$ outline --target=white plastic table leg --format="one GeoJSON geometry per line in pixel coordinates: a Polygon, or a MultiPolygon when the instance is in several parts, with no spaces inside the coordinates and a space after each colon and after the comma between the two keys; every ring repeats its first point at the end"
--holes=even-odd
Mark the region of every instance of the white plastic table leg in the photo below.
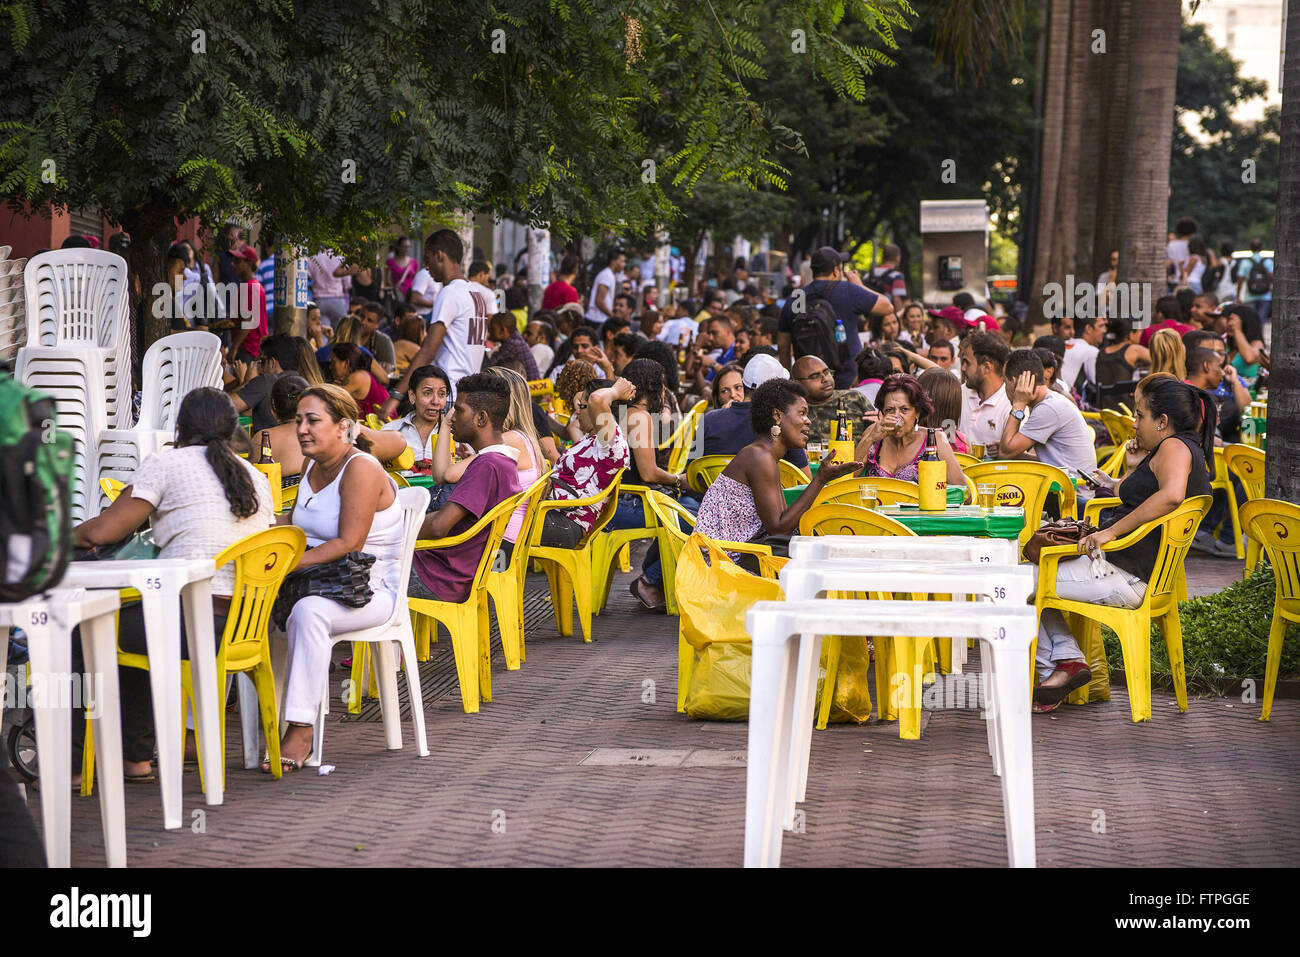
{"type": "Polygon", "coordinates": [[[994,773],[1000,777],[1003,773],[1000,748],[999,705],[997,698],[996,662],[992,651],[986,646],[981,648],[981,672],[984,686],[985,708],[983,715],[985,719],[989,754],[992,760],[994,773]]]}
{"type": "Polygon", "coordinates": [[[747,788],[744,862],[746,867],[779,867],[785,802],[792,785],[790,778],[790,733],[793,723],[794,688],[793,681],[798,664],[798,643],[792,638],[779,643],[754,640],[753,647],[746,783],[747,788]]]}
{"type": "Polygon", "coordinates": [[[197,743],[205,770],[203,783],[207,806],[223,804],[224,774],[224,750],[220,732],[219,708],[224,706],[224,690],[217,687],[216,654],[210,579],[201,579],[185,586],[181,594],[191,671],[197,743]]]}
{"type": "Polygon", "coordinates": [[[805,801],[809,769],[811,743],[816,719],[816,691],[819,671],[822,638],[818,635],[802,635],[799,642],[798,663],[794,691],[794,721],[791,736],[791,764],[793,785],[787,798],[783,824],[787,830],[793,827],[796,804],[805,801]]]}
{"type": "MultiPolygon", "coordinates": [[[[165,829],[179,829],[182,825],[182,733],[178,717],[180,713],[180,614],[178,589],[161,587],[142,591],[142,604],[150,669],[149,673],[154,715],[155,735],[158,753],[158,773],[161,789],[165,829]]],[[[220,767],[218,763],[207,767],[220,767]]]]}
{"type": "MultiPolygon", "coordinates": [[[[28,637],[28,650],[33,682],[44,681],[47,690],[33,702],[37,745],[40,753],[39,774],[42,826],[48,867],[65,869],[70,863],[71,708],[57,706],[60,692],[53,685],[56,678],[67,678],[71,669],[71,648],[70,631],[53,603],[31,602],[23,606],[28,622],[18,621],[28,637]]],[[[111,751],[107,743],[98,743],[98,750],[111,751]]]]}
{"type": "Polygon", "coordinates": [[[100,682],[91,720],[99,765],[98,788],[107,863],[109,867],[126,867],[126,858],[123,762],[116,631],[114,615],[101,615],[81,623],[80,632],[86,671],[100,682]]]}
{"type": "Polygon", "coordinates": [[[1009,863],[1014,867],[1034,867],[1036,863],[1030,698],[1030,687],[1023,674],[1023,656],[1010,645],[990,641],[985,646],[994,660],[994,678],[999,714],[997,726],[1000,752],[1003,764],[1002,783],[1005,827],[1008,841],[1009,863]]]}

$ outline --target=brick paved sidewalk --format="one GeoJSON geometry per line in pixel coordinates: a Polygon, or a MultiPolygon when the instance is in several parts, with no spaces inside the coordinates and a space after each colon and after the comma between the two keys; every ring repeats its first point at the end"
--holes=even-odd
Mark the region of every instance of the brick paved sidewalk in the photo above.
{"type": "MultiPolygon", "coordinates": [[[[164,832],[157,786],[128,787],[128,847],[131,866],[556,865],[738,866],[742,861],[746,725],[693,721],[675,712],[676,619],[641,614],[619,574],[608,611],[596,620],[594,644],[555,637],[544,590],[529,590],[527,662],[519,672],[506,672],[498,647],[493,670],[494,700],[473,717],[462,714],[448,641],[434,645],[434,658],[423,666],[431,756],[420,760],[411,747],[409,719],[404,724],[405,751],[386,752],[376,704],[367,703],[359,720],[328,719],[325,760],[338,768],[327,777],[304,771],[278,781],[240,768],[237,718],[231,719],[226,803],[206,809],[194,773],[185,777],[185,830],[164,832]],[[663,750],[634,765],[597,765],[597,749],[663,750]]],[[[1257,722],[1258,707],[1233,699],[1193,698],[1188,715],[1179,716],[1171,695],[1154,693],[1152,722],[1132,725],[1123,687],[1113,687],[1113,701],[1033,718],[1038,858],[1040,866],[1292,865],[1300,855],[1300,702],[1278,700],[1270,724],[1257,722]]],[[[978,711],[930,711],[922,741],[900,742],[895,726],[834,726],[814,738],[804,833],[786,835],[785,865],[1006,865],[1000,784],[992,772],[978,711]]],[[[73,798],[73,862],[84,867],[103,865],[97,800],[73,798]]],[[[1192,570],[1193,592],[1212,590],[1239,574],[1240,563],[1197,559],[1192,570]]]]}

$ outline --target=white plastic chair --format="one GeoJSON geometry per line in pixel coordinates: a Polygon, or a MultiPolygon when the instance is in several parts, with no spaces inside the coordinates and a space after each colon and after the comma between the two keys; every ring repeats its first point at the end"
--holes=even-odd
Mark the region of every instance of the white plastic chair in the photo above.
{"type": "Polygon", "coordinates": [[[106,422],[117,428],[131,425],[131,393],[129,306],[126,260],[113,252],[91,249],[70,249],[45,252],[29,260],[24,270],[24,292],[28,331],[28,348],[96,348],[103,351],[104,386],[94,397],[107,403],[106,422]]]}
{"type": "MultiPolygon", "coordinates": [[[[26,307],[23,289],[23,272],[27,259],[9,260],[0,255],[0,361],[11,363],[15,361],[18,349],[25,345],[27,338],[26,307]]],[[[8,251],[7,247],[0,247],[0,251],[8,251]]]]}
{"type": "MultiPolygon", "coordinates": [[[[833,561],[793,559],[779,573],[782,589],[788,602],[824,598],[827,592],[915,592],[952,595],[957,601],[971,595],[997,605],[1024,606],[1034,593],[1033,570],[1027,565],[1011,566],[988,563],[933,563],[904,561],[894,558],[841,560],[833,561]]],[[[792,739],[790,760],[796,786],[787,799],[784,827],[792,828],[795,803],[805,801],[816,700],[817,664],[820,660],[821,636],[802,641],[794,689],[796,725],[792,739]]],[[[997,711],[993,698],[992,656],[981,656],[989,752],[997,775],[1002,775],[1002,759],[998,750],[997,711]]],[[[909,676],[911,693],[917,693],[919,676],[909,676]]],[[[877,687],[877,694],[882,696],[894,690],[877,687]]],[[[965,641],[952,643],[964,648],[965,641]]]]}
{"type": "Polygon", "coordinates": [[[68,432],[74,443],[74,481],[71,498],[73,519],[79,521],[95,516],[99,512],[100,492],[98,485],[98,438],[105,425],[102,395],[96,400],[98,390],[88,387],[89,383],[104,382],[102,352],[96,349],[55,347],[40,349],[24,347],[18,351],[15,377],[25,385],[49,395],[55,400],[58,430],[68,432]]]}
{"type": "Polygon", "coordinates": [[[40,795],[46,857],[49,867],[69,867],[71,854],[71,696],[50,693],[60,678],[72,674],[71,630],[80,624],[86,673],[98,679],[93,702],[92,730],[101,755],[100,806],[108,867],[126,867],[125,814],[115,616],[120,604],[117,592],[57,589],[20,603],[0,604],[0,628],[19,627],[26,632],[33,680],[44,682],[46,693],[33,702],[39,750],[40,795]]]}
{"type": "Polygon", "coordinates": [[[1002,787],[1009,862],[1015,867],[1036,865],[1030,714],[1030,688],[1025,672],[1037,625],[1034,608],[946,602],[815,600],[795,602],[756,602],[745,615],[753,651],[749,716],[744,866],[779,866],[785,802],[794,784],[789,752],[795,717],[793,688],[800,644],[815,635],[925,634],[960,639],[973,638],[986,642],[984,653],[993,657],[994,706],[997,710],[998,751],[1003,757],[1002,787]]]}
{"type": "MultiPolygon", "coordinates": [[[[335,634],[332,639],[335,644],[345,641],[374,643],[386,744],[389,751],[402,749],[400,714],[392,642],[400,645],[408,687],[415,738],[419,756],[428,756],[423,703],[411,619],[404,597],[420,528],[428,506],[429,490],[418,487],[397,489],[398,501],[403,513],[403,540],[398,583],[399,593],[389,620],[381,625],[359,631],[335,634]]],[[[250,755],[255,764],[257,754],[257,713],[255,698],[246,702],[247,691],[245,683],[240,681],[240,715],[248,714],[252,720],[242,719],[245,766],[250,767],[250,755]]],[[[314,729],[312,754],[306,763],[310,766],[320,766],[323,751],[324,719],[329,709],[329,684],[324,690],[314,729]]]]}
{"type": "MultiPolygon", "coordinates": [[[[98,434],[97,478],[112,478],[129,484],[132,476],[144,459],[173,440],[176,420],[181,402],[188,393],[199,387],[221,388],[221,345],[218,337],[204,330],[170,334],[156,342],[147,350],[142,367],[142,395],[140,420],[133,428],[107,428],[98,434]]],[[[101,493],[100,510],[108,504],[101,493]]]]}

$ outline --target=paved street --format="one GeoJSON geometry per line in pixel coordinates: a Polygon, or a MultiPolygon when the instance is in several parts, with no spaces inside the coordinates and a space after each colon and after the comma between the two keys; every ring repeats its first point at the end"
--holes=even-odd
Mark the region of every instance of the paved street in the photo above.
{"type": "MultiPolygon", "coordinates": [[[[493,675],[495,700],[474,717],[462,714],[448,641],[437,643],[424,674],[431,755],[421,760],[410,747],[409,719],[404,726],[406,751],[385,752],[377,704],[368,701],[358,721],[329,717],[324,759],[338,768],[326,777],[309,770],[278,781],[240,768],[236,717],[231,719],[226,804],[209,810],[202,803],[196,774],[185,775],[185,815],[195,826],[165,833],[156,786],[128,787],[128,839],[131,866],[347,865],[738,866],[742,859],[746,725],[695,721],[675,713],[676,621],[640,613],[621,574],[615,581],[610,609],[596,621],[596,643],[555,638],[544,589],[530,591],[528,660],[519,672],[506,672],[498,650],[493,675]],[[600,749],[636,749],[632,762],[600,749]]],[[[1155,693],[1153,721],[1133,726],[1123,687],[1115,686],[1112,701],[1033,718],[1039,866],[1292,865],[1300,852],[1295,816],[1300,803],[1300,702],[1279,700],[1269,724],[1257,722],[1258,708],[1235,699],[1194,698],[1188,715],[1178,716],[1172,695],[1155,693]]],[[[978,711],[929,711],[922,741],[901,742],[894,726],[834,726],[815,735],[804,833],[786,835],[785,865],[1005,866],[1006,856],[999,781],[992,773],[978,711]]],[[[103,860],[96,800],[73,799],[73,864],[101,867],[103,860]]],[[[1221,587],[1241,564],[1196,559],[1191,574],[1194,592],[1221,587]]]]}

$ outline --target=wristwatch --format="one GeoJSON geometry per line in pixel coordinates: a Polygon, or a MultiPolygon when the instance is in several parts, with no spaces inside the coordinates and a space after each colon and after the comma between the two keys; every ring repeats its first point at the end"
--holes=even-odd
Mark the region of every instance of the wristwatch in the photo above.
{"type": "Polygon", "coordinates": [[[1017,420],[1023,422],[1027,415],[1027,411],[1022,409],[1019,410],[1015,409],[1011,409],[1010,415],[1017,420]]]}

